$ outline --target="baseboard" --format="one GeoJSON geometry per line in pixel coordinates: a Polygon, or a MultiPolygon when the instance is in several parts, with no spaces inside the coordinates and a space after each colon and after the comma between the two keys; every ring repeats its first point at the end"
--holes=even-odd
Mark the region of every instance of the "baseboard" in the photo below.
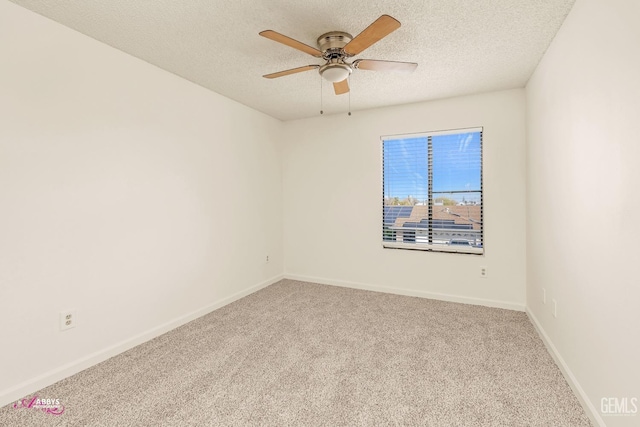
{"type": "Polygon", "coordinates": [[[522,304],[502,301],[460,296],[406,289],[386,287],[361,283],[307,276],[290,273],[285,273],[284,276],[287,279],[337,286],[358,289],[409,296],[419,297],[444,301],[453,302],[512,310],[524,312],[526,307],[522,304]]]}
{"type": "Polygon", "coordinates": [[[565,379],[578,399],[585,412],[594,425],[605,427],[606,425],[596,408],[588,397],[586,393],[579,383],[569,367],[560,354],[550,339],[534,314],[530,310],[528,306],[525,311],[531,322],[557,365],[561,371],[565,379]]]}
{"type": "Polygon", "coordinates": [[[117,355],[167,332],[257,291],[283,279],[284,275],[277,275],[258,284],[187,314],[179,317],[121,342],[52,370],[46,373],[0,392],[0,407],[4,406],[68,377],[117,355]]]}

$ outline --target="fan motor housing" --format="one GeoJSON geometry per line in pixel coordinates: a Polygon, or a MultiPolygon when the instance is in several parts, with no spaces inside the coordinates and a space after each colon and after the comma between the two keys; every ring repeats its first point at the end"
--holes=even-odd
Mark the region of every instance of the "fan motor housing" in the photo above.
{"type": "Polygon", "coordinates": [[[322,35],[317,39],[317,43],[319,47],[322,52],[330,51],[332,50],[339,51],[354,38],[352,35],[348,33],[339,31],[332,31],[322,35]]]}

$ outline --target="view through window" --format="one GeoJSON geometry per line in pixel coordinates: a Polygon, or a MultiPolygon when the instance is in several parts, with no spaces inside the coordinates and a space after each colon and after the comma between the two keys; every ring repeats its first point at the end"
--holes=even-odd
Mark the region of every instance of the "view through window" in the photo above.
{"type": "Polygon", "coordinates": [[[383,137],[383,217],[382,238],[384,247],[482,254],[484,250],[482,175],[482,128],[383,137]]]}

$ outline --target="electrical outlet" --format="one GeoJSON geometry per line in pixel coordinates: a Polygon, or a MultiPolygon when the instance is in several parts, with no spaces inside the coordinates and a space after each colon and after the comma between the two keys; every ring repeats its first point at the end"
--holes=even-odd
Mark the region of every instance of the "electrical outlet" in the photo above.
{"type": "Polygon", "coordinates": [[[546,304],[546,289],[544,288],[542,288],[542,298],[543,304],[546,304]]]}
{"type": "Polygon", "coordinates": [[[552,304],[553,314],[554,318],[557,318],[557,301],[554,299],[552,299],[552,304]]]}
{"type": "Polygon", "coordinates": [[[60,316],[59,319],[60,330],[62,331],[70,329],[76,327],[76,310],[71,310],[65,311],[59,313],[60,316]]]}
{"type": "Polygon", "coordinates": [[[266,255],[266,263],[269,263],[270,262],[270,258],[269,255],[266,255]]]}
{"type": "Polygon", "coordinates": [[[481,266],[480,269],[480,277],[482,278],[486,278],[488,274],[487,267],[485,266],[481,266]]]}

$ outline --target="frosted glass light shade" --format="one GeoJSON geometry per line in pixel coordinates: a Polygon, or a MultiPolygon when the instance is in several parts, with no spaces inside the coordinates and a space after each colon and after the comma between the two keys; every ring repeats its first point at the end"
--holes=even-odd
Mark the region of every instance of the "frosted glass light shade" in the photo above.
{"type": "Polygon", "coordinates": [[[321,76],[326,80],[333,83],[339,82],[345,80],[349,75],[351,71],[345,64],[345,66],[337,64],[333,66],[329,66],[321,71],[321,76]]]}

